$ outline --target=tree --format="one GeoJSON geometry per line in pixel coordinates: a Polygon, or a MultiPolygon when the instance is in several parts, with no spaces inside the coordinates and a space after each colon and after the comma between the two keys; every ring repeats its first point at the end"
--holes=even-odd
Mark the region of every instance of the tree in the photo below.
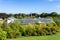
{"type": "Polygon", "coordinates": [[[39,15],[36,13],[32,13],[28,15],[32,17],[37,17],[39,15]]]}
{"type": "Polygon", "coordinates": [[[47,17],[48,15],[48,13],[43,13],[39,16],[42,17],[47,17]]]}
{"type": "Polygon", "coordinates": [[[58,15],[57,12],[53,12],[49,15],[53,16],[57,16],[58,15]]]}
{"type": "Polygon", "coordinates": [[[9,17],[9,15],[5,13],[0,13],[0,18],[3,18],[4,19],[9,17]]]}
{"type": "Polygon", "coordinates": [[[11,12],[9,15],[10,17],[13,16],[14,18],[14,16],[11,12]]]}

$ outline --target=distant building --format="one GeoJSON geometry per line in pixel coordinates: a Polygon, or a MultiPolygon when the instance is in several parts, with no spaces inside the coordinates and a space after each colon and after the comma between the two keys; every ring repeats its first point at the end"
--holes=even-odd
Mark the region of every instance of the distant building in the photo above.
{"type": "Polygon", "coordinates": [[[14,17],[8,17],[7,19],[7,23],[13,22],[12,23],[16,20],[14,17]]]}
{"type": "Polygon", "coordinates": [[[9,17],[8,19],[7,17],[7,23],[13,22],[12,23],[16,20],[21,23],[24,24],[32,23],[30,24],[39,23],[47,23],[45,24],[52,22],[54,22],[53,19],[47,18],[32,18],[34,19],[30,18],[21,19],[17,19],[13,17],[9,17]]]}
{"type": "Polygon", "coordinates": [[[0,23],[3,23],[4,22],[2,18],[0,18],[0,23]]]}
{"type": "Polygon", "coordinates": [[[28,24],[29,23],[33,24],[37,22],[38,23],[47,23],[45,24],[52,22],[53,22],[53,20],[49,18],[36,18],[32,19],[30,18],[28,19],[18,19],[19,22],[23,24],[28,24]]]}
{"type": "Polygon", "coordinates": [[[0,18],[4,19],[9,17],[9,15],[5,13],[0,13],[0,18]]]}
{"type": "Polygon", "coordinates": [[[53,19],[49,18],[38,18],[41,23],[47,23],[54,22],[53,19]]]}
{"type": "Polygon", "coordinates": [[[36,19],[32,19],[30,18],[28,19],[18,19],[19,22],[23,24],[28,24],[29,23],[33,24],[38,21],[36,19]]]}

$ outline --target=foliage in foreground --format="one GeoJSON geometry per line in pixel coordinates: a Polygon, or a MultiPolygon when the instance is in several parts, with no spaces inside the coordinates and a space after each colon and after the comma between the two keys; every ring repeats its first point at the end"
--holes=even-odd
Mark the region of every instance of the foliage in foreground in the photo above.
{"type": "Polygon", "coordinates": [[[4,31],[0,28],[0,40],[6,40],[6,32],[4,31]]]}
{"type": "Polygon", "coordinates": [[[52,23],[46,24],[44,22],[43,24],[37,24],[35,23],[35,24],[31,24],[29,23],[28,25],[24,25],[16,21],[14,23],[7,24],[6,22],[1,26],[2,31],[0,30],[1,32],[0,32],[0,35],[2,35],[0,36],[1,38],[0,39],[2,40],[7,38],[16,38],[16,37],[20,37],[20,36],[42,36],[42,35],[53,35],[53,34],[56,34],[58,30],[57,28],[58,28],[57,26],[56,23],[53,23],[53,22],[52,23]],[[4,33],[3,32],[4,32],[4,33]],[[1,36],[2,36],[2,37],[1,36]]]}

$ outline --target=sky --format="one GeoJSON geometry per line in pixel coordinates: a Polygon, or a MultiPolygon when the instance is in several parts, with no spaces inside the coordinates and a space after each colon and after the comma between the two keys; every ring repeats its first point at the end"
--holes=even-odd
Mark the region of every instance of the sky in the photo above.
{"type": "Polygon", "coordinates": [[[43,12],[48,12],[48,13],[52,12],[56,12],[60,13],[60,0],[0,0],[0,12],[11,13],[27,13],[25,14],[32,13],[39,13],[39,14],[43,12]]]}

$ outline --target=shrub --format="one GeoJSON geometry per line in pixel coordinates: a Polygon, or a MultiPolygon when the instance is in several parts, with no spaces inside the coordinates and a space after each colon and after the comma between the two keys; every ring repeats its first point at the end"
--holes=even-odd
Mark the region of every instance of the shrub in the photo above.
{"type": "Polygon", "coordinates": [[[20,29],[20,23],[17,21],[14,22],[9,24],[9,25],[13,31],[12,33],[14,38],[17,37],[21,36],[21,32],[19,31],[20,29]]]}
{"type": "Polygon", "coordinates": [[[7,38],[13,38],[13,36],[12,32],[13,32],[11,28],[8,26],[6,26],[6,28],[5,26],[3,30],[7,32],[7,38]]]}
{"type": "Polygon", "coordinates": [[[37,25],[35,23],[35,28],[38,35],[49,35],[56,34],[56,33],[58,29],[57,25],[55,24],[57,23],[51,22],[53,23],[49,23],[47,26],[47,24],[43,24],[37,25]]]}
{"type": "Polygon", "coordinates": [[[19,28],[19,32],[20,32],[22,36],[26,36],[26,26],[22,25],[20,25],[19,28]]]}
{"type": "Polygon", "coordinates": [[[26,36],[36,36],[37,35],[34,25],[29,23],[26,27],[25,32],[26,36]]]}
{"type": "Polygon", "coordinates": [[[10,27],[5,21],[2,27],[2,28],[6,33],[7,31],[7,38],[13,38],[13,34],[12,33],[13,31],[10,27]]]}
{"type": "MultiPolygon", "coordinates": [[[[42,23],[42,24],[36,24],[36,23],[34,24],[29,23],[30,24],[24,25],[16,21],[12,23],[8,24],[6,22],[4,22],[2,28],[4,31],[7,32],[7,35],[6,36],[7,36],[7,38],[15,38],[20,36],[40,36],[40,35],[52,35],[52,34],[56,34],[57,31],[58,29],[57,29],[57,25],[55,23],[49,23],[49,24],[42,23]]],[[[3,33],[2,33],[2,36],[3,36],[3,33]]],[[[1,27],[0,28],[1,28],[1,27]]],[[[3,32],[3,31],[2,31],[3,32]]]]}
{"type": "Polygon", "coordinates": [[[29,23],[26,27],[25,32],[25,36],[31,36],[33,32],[32,27],[33,26],[29,23]]]}
{"type": "Polygon", "coordinates": [[[45,23],[41,23],[43,24],[40,24],[40,28],[46,28],[47,27],[45,23]]]}
{"type": "Polygon", "coordinates": [[[0,28],[0,40],[6,40],[6,32],[4,31],[0,28]]]}
{"type": "Polygon", "coordinates": [[[52,34],[56,34],[57,30],[56,27],[52,27],[51,30],[52,34]]]}
{"type": "Polygon", "coordinates": [[[1,27],[3,23],[0,22],[0,27],[1,27]]]}
{"type": "Polygon", "coordinates": [[[28,36],[32,36],[34,32],[35,31],[31,28],[27,28],[26,33],[28,36]]]}
{"type": "Polygon", "coordinates": [[[13,32],[12,33],[14,38],[19,37],[21,36],[21,32],[20,34],[19,30],[13,30],[13,32]]]}
{"type": "Polygon", "coordinates": [[[45,34],[44,29],[39,29],[38,32],[39,35],[46,35],[46,32],[45,34]]]}
{"type": "Polygon", "coordinates": [[[49,27],[53,27],[58,25],[54,22],[51,22],[46,25],[49,27]]]}

